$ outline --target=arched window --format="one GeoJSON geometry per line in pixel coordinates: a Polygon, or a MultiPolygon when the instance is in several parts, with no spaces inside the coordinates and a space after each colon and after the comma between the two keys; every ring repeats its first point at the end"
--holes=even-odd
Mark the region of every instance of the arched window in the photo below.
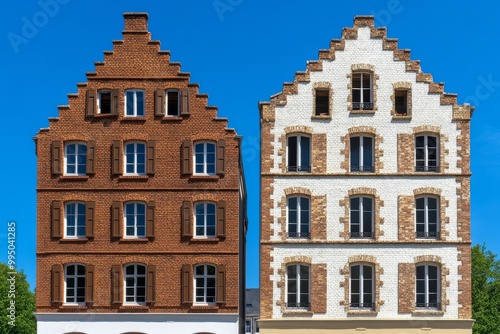
{"type": "Polygon", "coordinates": [[[373,96],[372,77],[372,73],[368,72],[352,72],[352,110],[373,110],[373,96]]]}
{"type": "Polygon", "coordinates": [[[69,142],[65,144],[64,151],[64,175],[86,175],[87,153],[87,144],[80,142],[69,142]]]}
{"type": "Polygon", "coordinates": [[[65,238],[82,238],[86,236],[86,204],[83,202],[69,202],[65,204],[65,208],[64,212],[65,216],[65,238]]]}
{"type": "Polygon", "coordinates": [[[373,198],[369,197],[351,197],[350,202],[350,238],[374,238],[374,211],[373,198]]]}
{"type": "Polygon", "coordinates": [[[124,218],[125,230],[125,237],[138,238],[144,238],[146,235],[146,204],[139,202],[129,202],[124,204],[125,212],[124,218]]]}
{"type": "Polygon", "coordinates": [[[211,142],[199,142],[194,144],[194,175],[216,175],[216,144],[211,142]]]}
{"type": "Polygon", "coordinates": [[[125,169],[125,175],[146,175],[146,147],[145,143],[135,142],[130,143],[125,143],[125,153],[124,157],[125,169]]]}
{"type": "Polygon", "coordinates": [[[372,309],[374,306],[374,269],[372,265],[364,264],[351,265],[350,272],[350,308],[354,309],[359,308],[368,308],[372,309]]]}
{"type": "Polygon", "coordinates": [[[429,264],[425,264],[421,265],[416,265],[416,307],[420,308],[441,309],[440,292],[439,267],[435,265],[429,264]]]}
{"type": "Polygon", "coordinates": [[[350,138],[350,172],[374,172],[374,139],[369,136],[354,136],[350,138]]]}
{"type": "Polygon", "coordinates": [[[292,264],[287,266],[286,271],[286,308],[293,308],[310,309],[310,268],[308,265],[300,264],[292,264]]]}
{"type": "Polygon", "coordinates": [[[65,282],[65,304],[69,304],[84,305],[85,303],[86,274],[85,266],[80,264],[69,264],[65,266],[64,284],[65,282]]]}
{"type": "Polygon", "coordinates": [[[420,172],[439,172],[438,147],[438,140],[436,136],[430,135],[420,135],[415,137],[415,171],[420,172]]]}
{"type": "Polygon", "coordinates": [[[287,199],[287,234],[288,238],[310,238],[310,200],[308,197],[296,196],[292,196],[287,199]]]}
{"type": "Polygon", "coordinates": [[[310,137],[303,135],[290,135],[287,139],[287,171],[292,172],[311,172],[311,141],[310,137]]]}
{"type": "Polygon", "coordinates": [[[202,304],[207,304],[211,305],[215,304],[216,300],[216,267],[212,265],[205,264],[203,265],[196,265],[194,268],[194,274],[195,296],[195,303],[202,304]]]}
{"type": "Polygon", "coordinates": [[[125,266],[124,270],[125,292],[125,303],[130,304],[145,304],[146,300],[146,266],[139,264],[132,264],[125,266]]]}
{"type": "Polygon", "coordinates": [[[216,204],[209,202],[200,202],[195,204],[195,237],[204,237],[211,238],[216,236],[216,204]]]}
{"type": "Polygon", "coordinates": [[[440,235],[439,228],[439,200],[435,197],[425,196],[416,198],[415,203],[416,231],[416,238],[422,238],[439,239],[440,235]]]}

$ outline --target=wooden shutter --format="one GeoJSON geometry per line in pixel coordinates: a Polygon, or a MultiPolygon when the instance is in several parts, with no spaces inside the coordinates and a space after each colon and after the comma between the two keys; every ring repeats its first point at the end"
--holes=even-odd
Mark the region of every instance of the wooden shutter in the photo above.
{"type": "Polygon", "coordinates": [[[86,173],[89,174],[95,174],[95,156],[96,142],[94,141],[89,141],[87,144],[87,154],[86,169],[86,173]]]}
{"type": "Polygon", "coordinates": [[[192,303],[192,266],[190,265],[184,265],[182,266],[181,277],[181,302],[184,303],[192,303]]]}
{"type": "Polygon", "coordinates": [[[51,211],[51,224],[52,238],[61,238],[61,202],[59,201],[54,201],[52,202],[51,211]]]}
{"type": "Polygon", "coordinates": [[[86,115],[87,117],[91,117],[95,115],[96,101],[96,96],[97,94],[96,90],[91,89],[87,89],[86,96],[86,115]]]}
{"type": "Polygon", "coordinates": [[[147,218],[146,225],[146,237],[151,238],[155,237],[154,236],[155,224],[155,202],[152,201],[148,203],[147,207],[147,211],[146,220],[147,218]]]}
{"type": "Polygon", "coordinates": [[[192,174],[192,163],[191,146],[191,142],[190,140],[186,140],[182,142],[181,153],[181,173],[184,175],[188,175],[192,174]]]}
{"type": "Polygon", "coordinates": [[[219,265],[221,266],[217,266],[217,271],[216,284],[217,288],[216,295],[216,302],[219,303],[226,303],[226,281],[225,283],[226,277],[226,266],[224,265],[219,265]]]}
{"type": "Polygon", "coordinates": [[[118,304],[122,303],[122,288],[121,284],[122,280],[122,266],[120,265],[113,265],[111,274],[112,278],[112,291],[111,302],[114,304],[118,304]]]}
{"type": "Polygon", "coordinates": [[[217,204],[217,222],[216,231],[217,237],[222,238],[224,238],[226,234],[226,202],[224,201],[219,201],[217,204]]]}
{"type": "Polygon", "coordinates": [[[155,112],[155,116],[165,116],[165,106],[166,102],[165,99],[166,93],[165,95],[165,90],[155,90],[154,97],[155,104],[154,107],[155,112]]]}
{"type": "Polygon", "coordinates": [[[117,140],[114,140],[112,146],[112,174],[115,175],[120,175],[121,173],[121,166],[122,166],[121,162],[122,154],[121,149],[122,149],[121,145],[121,141],[117,140]]]}
{"type": "Polygon", "coordinates": [[[121,233],[121,202],[115,201],[113,201],[111,209],[111,236],[114,237],[118,238],[122,236],[121,233]]]}
{"type": "Polygon", "coordinates": [[[55,175],[60,175],[61,173],[62,152],[62,146],[61,142],[57,141],[53,141],[51,145],[51,164],[52,174],[55,175]]]}
{"type": "Polygon", "coordinates": [[[181,93],[181,101],[180,105],[181,111],[181,115],[189,115],[190,113],[189,94],[189,89],[182,89],[180,93],[181,93]]]}
{"type": "Polygon", "coordinates": [[[85,299],[86,303],[93,303],[94,301],[94,265],[86,265],[86,272],[85,283],[86,287],[85,294],[85,299]]]}
{"type": "Polygon", "coordinates": [[[183,201],[181,212],[181,218],[182,222],[181,223],[182,237],[193,237],[192,226],[191,201],[183,201]]]}
{"type": "Polygon", "coordinates": [[[147,283],[146,298],[146,302],[149,303],[153,303],[157,300],[155,299],[156,293],[156,266],[154,265],[148,265],[147,268],[147,283]]]}
{"type": "Polygon", "coordinates": [[[311,311],[316,314],[317,313],[323,313],[323,314],[327,312],[327,275],[326,264],[313,264],[311,268],[312,272],[310,276],[311,289],[310,293],[311,305],[311,311]]]}
{"type": "Polygon", "coordinates": [[[216,163],[217,174],[222,175],[224,175],[225,169],[226,141],[224,140],[219,140],[217,143],[217,153],[216,151],[217,157],[217,165],[216,163]]]}
{"type": "Polygon", "coordinates": [[[113,115],[118,115],[119,109],[119,90],[117,89],[113,89],[111,93],[111,109],[110,114],[113,115]]]}
{"type": "Polygon", "coordinates": [[[90,201],[86,202],[86,237],[89,238],[93,238],[94,236],[94,227],[95,207],[95,202],[93,201],[90,201]]]}
{"type": "Polygon", "coordinates": [[[62,273],[62,266],[59,264],[54,264],[53,266],[52,264],[51,275],[51,302],[55,303],[59,303],[62,302],[61,295],[62,273]]]}
{"type": "Polygon", "coordinates": [[[147,155],[146,153],[147,159],[147,166],[146,173],[150,175],[154,175],[155,173],[155,147],[156,141],[148,141],[147,144],[147,155]]]}

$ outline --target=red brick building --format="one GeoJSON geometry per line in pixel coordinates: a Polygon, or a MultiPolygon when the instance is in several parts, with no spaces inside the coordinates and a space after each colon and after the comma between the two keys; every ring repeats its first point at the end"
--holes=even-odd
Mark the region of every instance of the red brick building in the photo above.
{"type": "Polygon", "coordinates": [[[173,333],[237,333],[244,323],[244,255],[246,223],[246,196],[241,154],[241,139],[233,129],[227,129],[227,119],[217,117],[217,107],[207,106],[208,96],[198,92],[198,85],[189,82],[190,75],[180,71],[180,63],[170,62],[170,52],[160,50],[160,42],[152,40],[147,28],[148,15],[144,13],[126,13],[123,40],[113,42],[113,51],[104,51],[104,61],[95,63],[95,72],[87,73],[87,82],[78,84],[78,93],[68,95],[68,105],[59,106],[59,117],[49,119],[49,128],[40,129],[35,139],[38,162],[37,206],[37,307],[38,333],[165,333],[165,329],[173,333]]]}

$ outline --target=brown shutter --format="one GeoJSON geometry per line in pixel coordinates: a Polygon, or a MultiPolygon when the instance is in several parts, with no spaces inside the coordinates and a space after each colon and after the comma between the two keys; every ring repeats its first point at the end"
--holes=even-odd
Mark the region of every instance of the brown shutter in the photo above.
{"type": "Polygon", "coordinates": [[[93,238],[94,236],[94,227],[95,207],[95,202],[93,201],[90,201],[86,202],[86,237],[89,238],[93,238]]]}
{"type": "Polygon", "coordinates": [[[118,140],[114,140],[112,146],[112,174],[115,175],[120,175],[121,173],[121,165],[122,167],[121,160],[122,156],[121,147],[121,142],[118,140]]]}
{"type": "Polygon", "coordinates": [[[118,304],[122,303],[122,289],[121,285],[122,279],[122,266],[120,265],[113,265],[111,274],[112,278],[112,291],[111,302],[114,304],[118,304]]]}
{"type": "Polygon", "coordinates": [[[147,159],[147,168],[146,170],[148,175],[154,175],[155,173],[155,147],[156,141],[147,141],[147,155],[146,153],[147,159]]]}
{"type": "Polygon", "coordinates": [[[165,95],[165,90],[155,90],[154,98],[155,104],[155,116],[165,116],[165,99],[166,93],[165,95]]]}
{"type": "Polygon", "coordinates": [[[54,201],[52,202],[51,211],[51,224],[52,238],[61,238],[61,202],[59,201],[54,201]]]}
{"type": "Polygon", "coordinates": [[[219,265],[221,266],[217,266],[217,272],[216,283],[217,287],[216,296],[216,302],[219,303],[226,303],[226,281],[225,283],[226,275],[226,266],[224,265],[219,265]]]}
{"type": "Polygon", "coordinates": [[[415,265],[411,263],[399,263],[398,266],[398,313],[410,313],[413,311],[415,302],[415,265]]]}
{"type": "Polygon", "coordinates": [[[314,313],[320,313],[324,314],[327,310],[327,275],[326,264],[313,264],[311,270],[312,268],[311,283],[311,291],[310,295],[311,301],[311,311],[314,313]]]}
{"type": "Polygon", "coordinates": [[[94,265],[86,265],[86,272],[85,283],[86,287],[85,294],[85,301],[88,303],[93,303],[94,301],[94,265]]]}
{"type": "Polygon", "coordinates": [[[95,156],[96,142],[94,141],[89,141],[87,144],[87,154],[86,169],[86,173],[89,174],[95,174],[95,156]]]}
{"type": "Polygon", "coordinates": [[[217,222],[216,231],[217,237],[222,238],[224,238],[226,234],[226,202],[224,201],[219,201],[217,204],[217,222]]]}
{"type": "Polygon", "coordinates": [[[52,266],[51,275],[51,302],[55,303],[59,303],[62,302],[61,295],[62,273],[62,266],[59,264],[55,264],[52,266]]]}
{"type": "Polygon", "coordinates": [[[224,140],[219,140],[217,143],[217,167],[216,165],[217,170],[217,174],[222,175],[224,175],[225,169],[226,141],[224,140]]]}
{"type": "Polygon", "coordinates": [[[192,164],[191,145],[191,141],[187,140],[186,140],[182,142],[181,153],[181,173],[184,175],[188,175],[192,174],[192,164]]]}
{"type": "Polygon", "coordinates": [[[189,89],[182,89],[180,93],[181,93],[181,101],[180,105],[181,109],[181,115],[188,115],[190,114],[189,101],[189,89]]]}
{"type": "Polygon", "coordinates": [[[155,299],[156,293],[156,266],[154,265],[148,265],[147,268],[147,283],[146,298],[146,302],[149,303],[153,303],[157,300],[155,299]]]}
{"type": "Polygon", "coordinates": [[[113,201],[111,211],[111,236],[117,238],[122,236],[121,233],[121,202],[115,201],[113,201]]]}
{"type": "Polygon", "coordinates": [[[91,117],[95,115],[96,101],[96,97],[97,93],[96,90],[91,89],[87,89],[86,98],[86,115],[87,117],[91,117]]]}
{"type": "Polygon", "coordinates": [[[111,109],[110,114],[113,115],[118,115],[119,109],[119,90],[117,89],[113,89],[111,95],[112,93],[111,102],[111,109]]]}
{"type": "Polygon", "coordinates": [[[192,270],[192,266],[190,265],[184,265],[182,266],[181,277],[181,303],[191,303],[192,301],[192,270]]]}
{"type": "Polygon", "coordinates": [[[61,142],[57,141],[53,141],[51,145],[52,164],[51,169],[52,167],[52,174],[55,175],[60,175],[61,173],[62,152],[62,147],[61,142]]]}
{"type": "Polygon", "coordinates": [[[147,217],[146,226],[146,237],[151,238],[155,237],[154,236],[155,224],[155,202],[152,201],[148,203],[147,208],[147,214],[146,219],[147,217]]]}
{"type": "Polygon", "coordinates": [[[191,201],[183,201],[181,212],[181,216],[182,224],[181,228],[183,237],[193,237],[192,226],[191,201]]]}

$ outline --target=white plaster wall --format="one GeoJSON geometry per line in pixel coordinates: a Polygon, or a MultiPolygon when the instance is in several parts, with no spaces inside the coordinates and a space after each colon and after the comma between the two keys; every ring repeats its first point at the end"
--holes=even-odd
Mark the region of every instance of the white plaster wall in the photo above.
{"type": "Polygon", "coordinates": [[[274,147],[275,163],[272,172],[279,173],[278,165],[283,158],[276,156],[282,144],[278,141],[285,127],[299,125],[313,127],[313,133],[327,133],[327,173],[345,173],[339,166],[345,157],[339,153],[345,147],[339,138],[346,135],[348,128],[356,126],[370,126],[376,128],[378,134],[384,138],[379,147],[385,152],[381,160],[385,164],[381,173],[397,173],[397,133],[413,133],[413,128],[422,125],[433,125],[441,128],[441,133],[449,138],[444,147],[450,151],[444,160],[449,163],[449,172],[454,173],[461,172],[456,166],[457,154],[456,136],[460,134],[452,122],[452,105],[440,106],[440,94],[428,94],[429,84],[416,81],[416,73],[405,71],[405,61],[394,61],[394,51],[382,50],[382,39],[369,39],[369,28],[358,28],[358,40],[345,40],[345,51],[336,51],[334,61],[323,61],[323,71],[310,72],[310,82],[298,84],[298,94],[287,96],[287,105],[276,107],[276,117],[274,129],[275,139],[274,147]],[[352,64],[367,64],[374,65],[376,74],[379,78],[376,83],[377,111],[373,114],[352,114],[347,110],[348,104],[347,99],[350,93],[348,88],[352,64]],[[392,106],[393,82],[411,82],[412,96],[412,119],[394,121],[390,113],[392,106]],[[330,82],[333,92],[333,111],[331,120],[310,120],[313,113],[313,86],[315,82],[330,82]]]}
{"type": "Polygon", "coordinates": [[[192,334],[200,332],[205,332],[217,334],[238,334],[238,315],[234,314],[221,315],[193,314],[104,314],[95,314],[83,313],[79,314],[71,313],[37,313],[37,334],[61,334],[75,332],[90,334],[118,334],[132,332],[152,334],[166,334],[170,333],[181,334],[192,334]]]}
{"type": "MultiPolygon", "coordinates": [[[[345,289],[339,285],[345,278],[340,272],[348,262],[349,256],[358,255],[367,255],[374,256],[383,269],[383,273],[380,278],[384,285],[380,288],[380,300],[384,302],[375,318],[394,319],[403,319],[412,318],[411,314],[398,314],[398,263],[414,263],[414,257],[422,255],[436,255],[441,257],[443,263],[449,270],[448,280],[450,285],[446,290],[446,298],[451,302],[446,307],[446,311],[442,319],[456,319],[458,315],[458,271],[457,249],[453,246],[436,245],[432,247],[415,245],[324,245],[320,246],[306,245],[301,246],[293,245],[284,245],[276,248],[270,253],[274,260],[271,264],[274,273],[270,278],[276,288],[278,282],[284,282],[285,278],[278,275],[278,271],[284,262],[285,258],[297,255],[311,257],[313,264],[326,263],[327,267],[327,314],[314,314],[312,318],[346,318],[347,316],[343,305],[339,302],[345,298],[345,289]]],[[[276,305],[276,302],[281,300],[281,289],[275,288],[273,294],[273,318],[282,318],[281,307],[276,305]]]]}

